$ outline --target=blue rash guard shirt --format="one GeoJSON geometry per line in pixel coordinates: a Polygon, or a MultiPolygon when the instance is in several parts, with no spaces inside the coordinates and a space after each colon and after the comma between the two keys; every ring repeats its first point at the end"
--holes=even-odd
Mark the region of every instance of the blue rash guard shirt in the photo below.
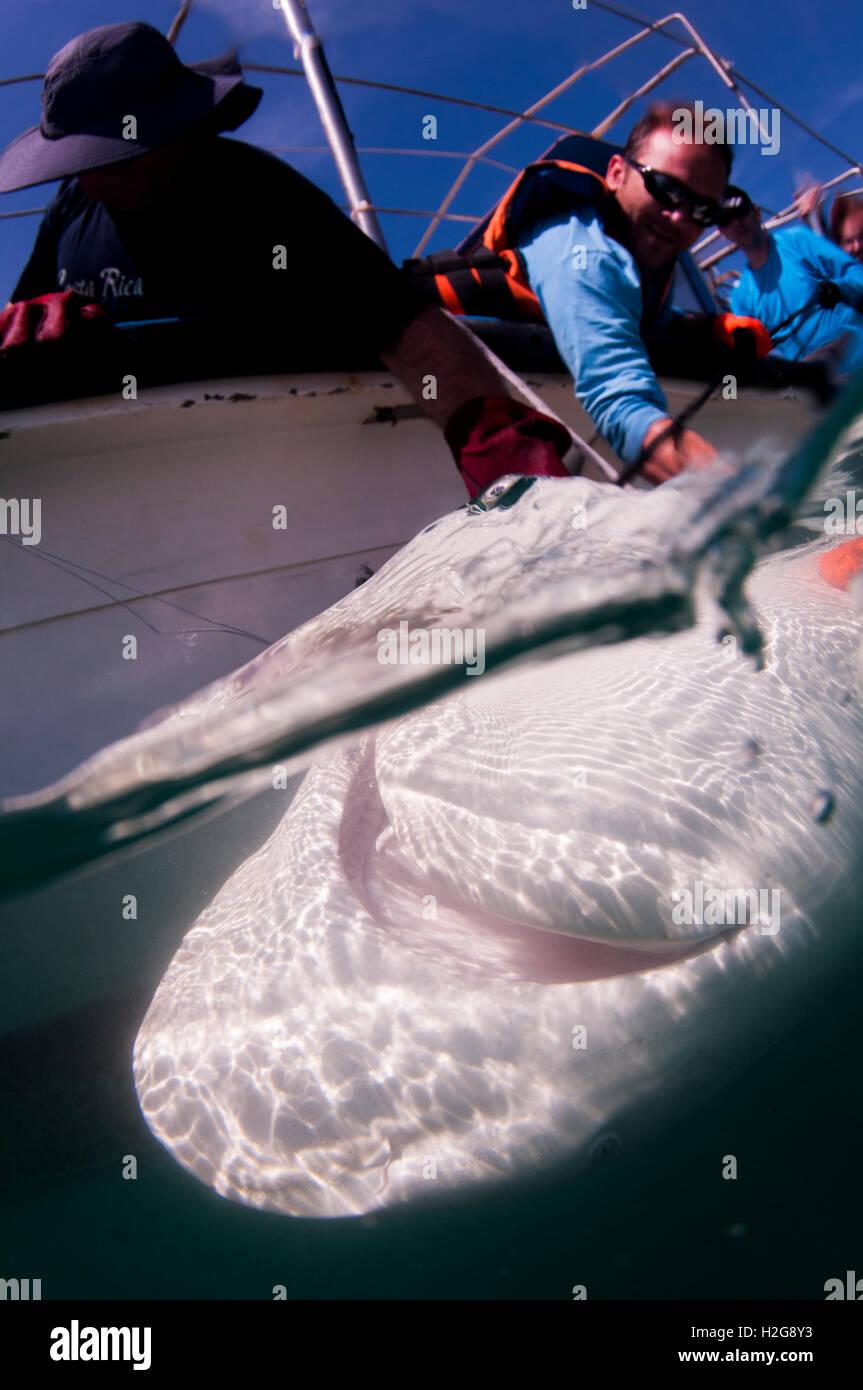
{"type": "Polygon", "coordinates": [[[660,277],[640,270],[632,254],[606,232],[599,209],[587,201],[562,220],[559,216],[530,226],[519,239],[532,290],[536,294],[559,351],[574,379],[575,393],[599,431],[625,463],[634,463],[639,457],[646,431],[657,420],[668,417],[667,403],[649,359],[641,331],[642,318],[650,318],[653,328],[683,316],[658,303],[667,270],[660,277]]]}
{"type": "Polygon", "coordinates": [[[843,301],[831,310],[816,308],[811,314],[802,316],[780,333],[776,351],[781,357],[798,360],[841,339],[837,373],[843,376],[863,367],[863,266],[829,241],[806,228],[793,227],[770,233],[768,258],[758,270],[745,267],[730,300],[734,314],[758,317],[770,331],[811,300],[821,280],[828,279],[835,283],[843,301]]]}

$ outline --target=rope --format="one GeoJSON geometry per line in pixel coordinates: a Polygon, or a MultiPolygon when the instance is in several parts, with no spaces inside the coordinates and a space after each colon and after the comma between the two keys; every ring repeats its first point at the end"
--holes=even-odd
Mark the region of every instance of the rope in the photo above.
{"type": "MultiPolygon", "coordinates": [[[[114,579],[88,567],[48,551],[41,546],[36,550],[26,547],[27,553],[90,587],[127,611],[156,635],[163,636],[201,634],[209,632],[217,632],[244,637],[257,642],[265,648],[272,644],[269,639],[237,626],[220,623],[182,605],[155,594],[139,590],[125,581],[114,579]],[[207,622],[210,627],[177,630],[161,629],[148,620],[143,614],[134,610],[130,605],[142,599],[148,599],[207,622]],[[96,578],[130,591],[136,597],[127,600],[96,583],[96,578]]],[[[0,535],[0,538],[23,552],[26,546],[7,535],[0,535]]],[[[15,631],[15,628],[6,628],[4,632],[15,631]]]]}
{"type": "MultiPolygon", "coordinates": [[[[470,157],[468,153],[460,152],[391,147],[356,147],[356,153],[378,155],[386,154],[416,157],[436,157],[465,160],[470,157]]],[[[304,152],[329,153],[331,148],[327,145],[311,146],[296,146],[267,147],[271,153],[289,153],[304,152]]],[[[515,174],[520,173],[522,166],[514,166],[484,156],[480,161],[498,169],[515,174]]]]}
{"type": "MultiPolygon", "coordinates": [[[[785,106],[723,59],[714,54],[713,56],[728,75],[744,83],[771,105],[777,108],[804,131],[832,152],[836,154],[850,165],[860,168],[860,161],[854,159],[822,136],[798,117],[785,106]]],[[[687,41],[678,35],[659,28],[657,22],[642,17],[633,12],[603,0],[591,0],[596,7],[625,19],[632,23],[642,25],[652,29],[663,37],[684,47],[687,41]]]]}
{"type": "MultiPolygon", "coordinates": [[[[643,468],[655,449],[670,438],[676,439],[684,425],[700,410],[710,397],[722,384],[725,378],[726,372],[724,367],[722,372],[706,386],[699,396],[683,409],[653,441],[647,449],[642,449],[638,459],[630,465],[618,476],[617,482],[621,487],[643,468]]],[[[786,339],[777,339],[777,335],[797,318],[804,316],[803,321],[813,313],[818,306],[818,291],[812,298],[770,330],[770,334],[773,348],[786,339]]]]}
{"type": "Polygon", "coordinates": [[[4,220],[31,215],[41,214],[46,211],[46,207],[40,207],[11,212],[0,213],[0,220],[4,220]]]}
{"type": "MultiPolygon", "coordinates": [[[[498,106],[399,85],[335,74],[334,81],[415,96],[506,116],[570,134],[584,135],[584,131],[564,123],[552,121],[498,106]]],[[[726,61],[713,55],[727,74],[744,83],[779,110],[813,138],[859,172],[862,163],[853,158],[827,140],[795,114],[726,61]]],[[[597,7],[642,26],[679,45],[686,46],[686,40],[659,27],[655,21],[641,18],[631,12],[600,0],[592,0],[597,7]]],[[[303,70],[271,65],[243,63],[243,70],[303,77],[303,70]]],[[[0,80],[0,87],[30,81],[41,81],[45,74],[40,72],[0,80]]]]}
{"type": "Polygon", "coordinates": [[[430,224],[414,251],[414,258],[419,257],[432,237],[444,213],[448,211],[458,192],[472,170],[475,163],[491,149],[525,122],[533,119],[536,113],[565,92],[569,90],[587,74],[601,67],[636,44],[643,35],[639,34],[619,44],[598,58],[582,65],[555,87],[546,93],[523,112],[515,115],[513,120],[487,140],[474,152],[463,168],[440,205],[438,213],[430,224]]]}
{"type": "MultiPolygon", "coordinates": [[[[370,203],[367,208],[382,214],[417,216],[428,219],[438,215],[431,210],[393,208],[383,207],[370,203]]],[[[0,220],[9,219],[33,215],[40,215],[46,213],[47,207],[40,207],[5,213],[0,213],[0,220]]],[[[477,215],[457,214],[446,213],[442,215],[443,219],[475,225],[480,219],[477,215]]],[[[339,203],[340,209],[347,212],[352,211],[347,204],[339,203]]]]}
{"type": "Polygon", "coordinates": [[[638,474],[649,460],[654,450],[671,437],[676,439],[683,427],[702,407],[723,382],[725,375],[724,370],[722,375],[710,381],[698,397],[682,410],[652,442],[646,449],[643,448],[637,460],[617,476],[617,485],[622,487],[638,474]]]}
{"type": "MultiPolygon", "coordinates": [[[[779,340],[776,335],[778,334],[797,318],[803,315],[810,316],[818,306],[818,291],[815,295],[800,308],[790,314],[778,324],[770,332],[771,339],[775,348],[779,340]]],[[[786,334],[786,338],[791,335],[786,334]]]]}
{"type": "MultiPolygon", "coordinates": [[[[371,80],[334,75],[334,80],[341,83],[356,85],[420,97],[425,99],[460,105],[469,108],[529,121],[534,124],[571,134],[581,135],[586,134],[582,130],[567,124],[525,115],[519,112],[497,106],[419,89],[371,80]]],[[[300,69],[291,69],[278,66],[249,63],[243,63],[243,71],[254,71],[304,77],[304,72],[300,69]]]]}
{"type": "MultiPolygon", "coordinates": [[[[408,209],[381,207],[374,204],[368,205],[375,211],[382,214],[392,214],[416,216],[430,218],[437,216],[436,212],[429,210],[408,209]]],[[[481,218],[472,215],[447,213],[442,215],[443,219],[459,222],[464,222],[476,225],[481,218]]],[[[339,205],[344,209],[347,205],[339,205]]]]}

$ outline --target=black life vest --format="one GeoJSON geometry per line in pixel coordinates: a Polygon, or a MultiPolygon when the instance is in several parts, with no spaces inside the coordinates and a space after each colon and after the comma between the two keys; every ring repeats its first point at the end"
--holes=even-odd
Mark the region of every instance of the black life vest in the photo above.
{"type": "Polygon", "coordinates": [[[570,210],[579,203],[592,202],[603,208],[609,195],[604,177],[584,165],[550,157],[530,164],[519,174],[502,199],[457,250],[437,252],[423,258],[405,261],[405,269],[416,286],[432,303],[440,304],[455,315],[473,315],[545,322],[540,305],[530,286],[524,259],[518,248],[518,237],[529,225],[570,210]]]}

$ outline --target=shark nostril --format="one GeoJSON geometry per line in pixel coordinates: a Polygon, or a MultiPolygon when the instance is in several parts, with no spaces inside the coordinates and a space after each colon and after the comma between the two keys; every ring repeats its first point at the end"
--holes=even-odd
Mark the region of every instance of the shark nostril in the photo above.
{"type": "Polygon", "coordinates": [[[832,815],[835,808],[835,801],[831,792],[823,789],[816,792],[810,805],[810,813],[817,824],[825,823],[832,815]]]}

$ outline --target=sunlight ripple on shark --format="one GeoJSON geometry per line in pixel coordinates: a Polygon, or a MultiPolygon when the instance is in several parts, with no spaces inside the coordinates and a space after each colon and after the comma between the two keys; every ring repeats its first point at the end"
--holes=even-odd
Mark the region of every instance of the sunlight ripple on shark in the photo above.
{"type": "MultiPolygon", "coordinates": [[[[520,662],[320,754],[270,839],[232,875],[186,936],[157,991],[138,1035],[133,1069],[142,1110],[152,1131],[186,1168],[227,1198],[295,1216],[347,1216],[568,1160],[573,1172],[631,1142],[769,1040],[818,987],[847,967],[857,943],[854,871],[863,847],[863,714],[860,707],[860,609],[854,595],[826,582],[818,561],[836,538],[805,539],[798,530],[784,550],[759,562],[747,588],[764,640],[763,669],[717,635],[717,612],[701,600],[696,623],[653,615],[661,635],[616,640],[610,617],[584,650],[546,648],[546,659],[520,662]],[[746,912],[676,911],[684,903],[727,903],[750,890],[746,912]]],[[[465,627],[493,611],[567,592],[574,606],[643,581],[693,525],[702,480],[683,479],[647,495],[574,479],[499,486],[500,507],[462,510],[428,528],[358,591],[180,711],[187,719],[301,675],[310,655],[337,651],[339,639],[410,622],[465,627]]]]}

